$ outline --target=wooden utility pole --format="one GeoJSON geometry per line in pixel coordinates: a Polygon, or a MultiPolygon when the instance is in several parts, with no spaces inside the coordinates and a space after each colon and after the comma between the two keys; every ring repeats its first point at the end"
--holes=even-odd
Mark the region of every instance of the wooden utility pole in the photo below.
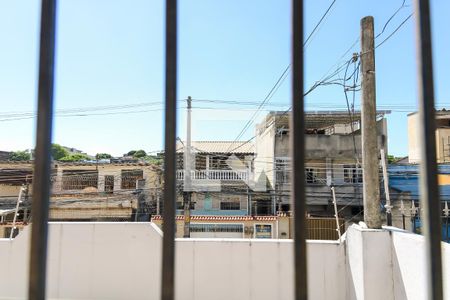
{"type": "Polygon", "coordinates": [[[183,238],[190,238],[190,213],[191,201],[192,187],[191,168],[192,164],[191,159],[191,120],[192,100],[190,95],[187,100],[187,127],[186,146],[184,150],[184,183],[183,187],[184,217],[184,233],[183,238]]]}
{"type": "Polygon", "coordinates": [[[376,107],[375,63],[374,24],[374,20],[372,16],[367,16],[361,20],[361,53],[360,57],[361,61],[362,83],[362,111],[361,115],[362,125],[362,146],[363,178],[364,219],[365,222],[369,228],[381,228],[382,223],[381,220],[379,179],[378,175],[379,167],[377,136],[376,107]]]}

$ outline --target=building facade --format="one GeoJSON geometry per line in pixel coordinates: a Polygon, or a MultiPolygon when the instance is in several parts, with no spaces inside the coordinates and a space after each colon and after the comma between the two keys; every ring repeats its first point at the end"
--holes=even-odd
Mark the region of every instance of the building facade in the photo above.
{"type": "MultiPolygon", "coordinates": [[[[450,111],[442,110],[435,112],[436,124],[435,136],[436,142],[436,158],[438,163],[450,163],[450,111]]],[[[409,162],[415,164],[420,162],[420,142],[418,138],[418,131],[420,123],[419,116],[417,112],[412,113],[408,114],[408,154],[409,162]]]]}
{"type": "MultiPolygon", "coordinates": [[[[229,216],[223,215],[219,216],[195,215],[190,218],[190,238],[248,238],[265,239],[278,238],[282,239],[291,238],[290,233],[291,219],[287,216],[229,216]]],[[[178,215],[176,218],[176,237],[182,238],[184,231],[184,216],[178,215]]],[[[154,216],[151,221],[161,227],[162,225],[162,220],[161,216],[154,216]]]]}
{"type": "MultiPolygon", "coordinates": [[[[363,218],[362,175],[361,124],[360,112],[351,115],[347,112],[324,111],[318,112],[305,113],[305,161],[306,199],[308,214],[313,217],[330,216],[334,215],[332,186],[334,187],[339,216],[355,222],[363,218]]],[[[275,211],[281,211],[285,212],[291,210],[290,186],[290,169],[289,113],[283,112],[270,112],[256,128],[255,163],[255,178],[267,179],[267,185],[271,191],[271,201],[275,211]]],[[[388,111],[378,111],[377,119],[378,147],[387,153],[387,125],[385,115],[388,111]]]]}
{"type": "MultiPolygon", "coordinates": [[[[157,214],[159,199],[161,195],[161,171],[158,166],[147,163],[65,163],[55,162],[52,166],[52,186],[50,202],[49,219],[53,221],[149,221],[152,215],[157,214]]],[[[27,224],[30,219],[31,212],[33,172],[33,162],[0,162],[0,211],[2,216],[1,223],[4,234],[8,234],[8,228],[12,227],[13,217],[17,212],[15,227],[27,224]],[[15,209],[19,200],[18,210],[15,209]]]]}
{"type": "Polygon", "coordinates": [[[253,178],[253,167],[254,149],[253,144],[245,142],[205,141],[193,141],[191,147],[191,167],[186,169],[185,162],[186,160],[185,143],[179,142],[177,146],[178,157],[177,168],[178,193],[177,202],[177,214],[183,214],[183,198],[185,193],[189,192],[191,197],[191,215],[215,215],[219,216],[223,215],[242,216],[251,215],[251,206],[253,190],[252,188],[253,178]],[[186,185],[187,175],[186,171],[191,173],[190,180],[191,184],[188,189],[186,185]]]}

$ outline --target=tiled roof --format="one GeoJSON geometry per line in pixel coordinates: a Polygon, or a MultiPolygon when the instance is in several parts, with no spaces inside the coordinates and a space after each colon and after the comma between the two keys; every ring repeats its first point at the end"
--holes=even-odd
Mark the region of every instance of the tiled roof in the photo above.
{"type": "MultiPolygon", "coordinates": [[[[253,154],[255,152],[253,143],[245,141],[246,142],[240,141],[192,141],[191,145],[194,149],[194,151],[205,153],[242,153],[253,154]]],[[[186,142],[177,142],[177,152],[183,152],[183,143],[186,144],[186,142]]]]}
{"type": "MultiPolygon", "coordinates": [[[[276,221],[278,217],[274,216],[227,216],[197,215],[193,215],[195,216],[191,216],[191,220],[194,221],[276,221]]],[[[152,221],[155,220],[162,220],[162,216],[160,215],[156,215],[152,217],[152,221]]],[[[177,215],[175,220],[184,220],[184,216],[182,215],[177,215]]]]}

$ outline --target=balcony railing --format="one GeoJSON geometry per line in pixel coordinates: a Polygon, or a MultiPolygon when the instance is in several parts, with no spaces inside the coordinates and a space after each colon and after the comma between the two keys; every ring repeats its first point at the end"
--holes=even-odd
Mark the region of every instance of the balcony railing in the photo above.
{"type": "MultiPolygon", "coordinates": [[[[250,172],[247,170],[241,170],[243,171],[237,170],[191,170],[191,180],[212,180],[235,181],[248,181],[250,177],[250,172]]],[[[184,180],[184,170],[177,170],[176,176],[177,180],[184,180]]]]}

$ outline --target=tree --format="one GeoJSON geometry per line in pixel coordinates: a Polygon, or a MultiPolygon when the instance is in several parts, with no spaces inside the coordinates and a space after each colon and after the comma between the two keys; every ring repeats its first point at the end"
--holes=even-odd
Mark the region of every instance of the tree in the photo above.
{"type": "Polygon", "coordinates": [[[396,157],[392,155],[389,155],[387,156],[388,164],[390,164],[394,163],[401,159],[403,158],[399,157],[396,157]]]}
{"type": "Polygon", "coordinates": [[[131,150],[125,155],[128,156],[134,156],[134,155],[136,152],[136,150],[131,150]]]}
{"type": "Polygon", "coordinates": [[[31,155],[29,152],[25,151],[14,151],[16,152],[11,152],[9,156],[9,160],[14,161],[27,161],[31,159],[31,155]]]}
{"type": "Polygon", "coordinates": [[[66,162],[74,162],[88,160],[89,158],[87,155],[78,153],[74,153],[76,154],[71,154],[66,156],[59,159],[59,161],[66,162]]]}
{"type": "Polygon", "coordinates": [[[140,150],[136,151],[133,155],[133,157],[138,158],[142,158],[146,156],[147,155],[145,151],[143,150],[140,150]]]}
{"type": "Polygon", "coordinates": [[[109,159],[113,157],[109,154],[105,153],[97,153],[95,157],[99,160],[100,159],[109,159]]]}
{"type": "Polygon", "coordinates": [[[52,144],[52,148],[51,153],[54,160],[60,160],[65,157],[69,156],[69,153],[65,148],[58,144],[52,144]]]}
{"type": "Polygon", "coordinates": [[[163,157],[159,156],[149,155],[143,158],[146,162],[157,165],[162,165],[163,161],[163,157]]]}

